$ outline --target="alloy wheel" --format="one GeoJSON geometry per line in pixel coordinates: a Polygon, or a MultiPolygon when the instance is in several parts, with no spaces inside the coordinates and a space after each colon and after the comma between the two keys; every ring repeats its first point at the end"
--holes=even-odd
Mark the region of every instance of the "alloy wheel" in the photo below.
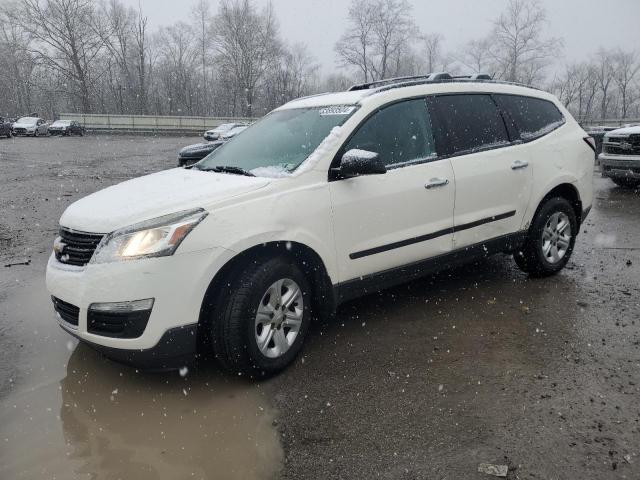
{"type": "Polygon", "coordinates": [[[277,281],[270,286],[264,294],[258,306],[254,327],[255,339],[259,350],[265,357],[273,359],[283,356],[293,345],[301,329],[304,312],[304,307],[302,290],[295,281],[285,278],[277,281]]]}
{"type": "Polygon", "coordinates": [[[568,216],[562,212],[555,212],[548,220],[543,230],[542,239],[542,252],[546,260],[551,264],[555,264],[561,261],[565,256],[570,248],[572,236],[571,223],[568,216]]]}

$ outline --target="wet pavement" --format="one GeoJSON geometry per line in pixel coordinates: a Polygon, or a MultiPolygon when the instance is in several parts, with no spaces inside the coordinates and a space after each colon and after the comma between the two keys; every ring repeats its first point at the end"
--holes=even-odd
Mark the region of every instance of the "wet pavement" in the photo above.
{"type": "Polygon", "coordinates": [[[596,201],[567,270],[550,279],[528,279],[506,255],[427,278],[343,305],[333,322],[314,326],[303,354],[293,367],[276,378],[256,384],[219,374],[214,364],[204,363],[182,372],[148,374],[105,360],[57,328],[43,281],[44,267],[60,214],[71,201],[117,181],[175,165],[176,150],[197,138],[86,137],[0,140],[0,459],[0,478],[184,479],[189,478],[311,478],[470,479],[492,478],[476,472],[479,463],[508,464],[511,479],[640,479],[640,193],[621,189],[596,175],[596,201]]]}

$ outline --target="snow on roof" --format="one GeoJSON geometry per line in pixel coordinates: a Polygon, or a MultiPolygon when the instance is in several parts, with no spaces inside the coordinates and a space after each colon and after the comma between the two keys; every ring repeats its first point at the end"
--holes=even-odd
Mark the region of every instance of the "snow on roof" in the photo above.
{"type": "Polygon", "coordinates": [[[290,102],[277,109],[278,110],[301,108],[309,108],[336,105],[356,105],[359,101],[368,96],[371,95],[371,91],[365,90],[360,91],[328,93],[301,98],[290,102]]]}

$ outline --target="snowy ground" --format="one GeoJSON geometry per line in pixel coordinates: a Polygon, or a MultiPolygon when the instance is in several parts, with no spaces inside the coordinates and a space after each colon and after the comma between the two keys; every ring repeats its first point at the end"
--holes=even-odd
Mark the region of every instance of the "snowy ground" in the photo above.
{"type": "Polygon", "coordinates": [[[481,462],[510,465],[509,478],[640,478],[640,194],[620,189],[596,176],[596,203],[580,237],[570,268],[554,279],[530,280],[518,271],[509,257],[496,257],[477,265],[431,277],[342,306],[334,323],[314,327],[303,356],[287,373],[256,386],[218,374],[213,364],[203,364],[185,374],[146,374],[109,362],[72,340],[57,327],[43,283],[44,267],[61,213],[70,202],[100,188],[134,176],[174,166],[178,149],[198,138],[91,137],[0,140],[0,478],[290,478],[487,479],[476,470],[481,462]]]}

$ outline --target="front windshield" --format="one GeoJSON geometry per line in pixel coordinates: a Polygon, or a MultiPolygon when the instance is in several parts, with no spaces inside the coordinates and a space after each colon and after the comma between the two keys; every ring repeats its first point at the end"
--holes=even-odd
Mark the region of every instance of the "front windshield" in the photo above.
{"type": "Polygon", "coordinates": [[[55,121],[52,126],[68,126],[70,125],[70,121],[55,121]]]}
{"type": "Polygon", "coordinates": [[[273,168],[287,172],[292,172],[312,153],[329,134],[333,128],[341,125],[352,115],[356,108],[350,107],[321,107],[279,110],[271,113],[213,152],[194,167],[203,170],[213,169],[218,166],[228,166],[237,167],[247,171],[264,168],[273,168]]]}
{"type": "Polygon", "coordinates": [[[22,117],[16,122],[19,123],[30,124],[34,124],[37,122],[37,118],[33,117],[22,117]]]}

